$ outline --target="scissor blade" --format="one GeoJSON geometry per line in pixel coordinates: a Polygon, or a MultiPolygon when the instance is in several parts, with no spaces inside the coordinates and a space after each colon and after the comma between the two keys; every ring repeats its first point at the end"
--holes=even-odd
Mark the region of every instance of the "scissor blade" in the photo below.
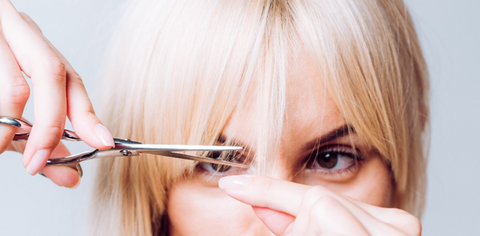
{"type": "Polygon", "coordinates": [[[141,151],[147,150],[154,151],[229,151],[242,150],[245,148],[238,146],[221,146],[199,145],[175,145],[155,144],[151,144],[129,143],[115,143],[115,149],[129,149],[141,151]]]}
{"type": "Polygon", "coordinates": [[[165,156],[183,159],[192,160],[200,162],[213,163],[211,164],[225,165],[235,167],[247,168],[249,166],[242,163],[237,163],[224,160],[213,159],[211,158],[192,155],[186,154],[167,151],[160,151],[140,150],[137,152],[141,153],[152,154],[156,155],[165,156]]]}

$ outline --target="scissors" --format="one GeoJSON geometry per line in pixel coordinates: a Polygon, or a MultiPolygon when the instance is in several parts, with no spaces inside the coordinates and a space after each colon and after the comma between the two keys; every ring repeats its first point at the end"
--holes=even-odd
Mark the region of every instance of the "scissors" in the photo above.
{"type": "MultiPolygon", "coordinates": [[[[196,145],[173,145],[151,144],[146,144],[128,139],[122,139],[114,138],[114,147],[107,150],[100,150],[96,149],[92,151],[83,152],[78,154],[65,157],[47,160],[46,165],[60,165],[77,164],[80,176],[82,176],[82,171],[78,164],[84,161],[99,158],[125,156],[140,156],[140,154],[150,154],[177,158],[228,166],[246,168],[245,164],[225,160],[215,159],[207,157],[186,154],[180,152],[187,151],[206,151],[210,152],[227,151],[234,151],[243,150],[244,148],[240,146],[218,146],[196,145]]],[[[16,133],[12,141],[24,141],[28,140],[33,125],[26,121],[21,119],[13,118],[4,116],[0,116],[0,124],[8,125],[16,127],[22,133],[16,133]]],[[[65,129],[61,140],[74,141],[82,141],[75,132],[65,129]]]]}

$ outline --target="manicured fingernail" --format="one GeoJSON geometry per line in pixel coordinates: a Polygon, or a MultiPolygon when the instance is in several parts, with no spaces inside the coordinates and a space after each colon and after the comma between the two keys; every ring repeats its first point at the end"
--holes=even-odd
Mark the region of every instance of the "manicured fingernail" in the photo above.
{"type": "Polygon", "coordinates": [[[26,168],[26,171],[31,175],[36,175],[44,166],[51,153],[50,150],[46,149],[41,149],[43,150],[39,150],[35,153],[30,162],[26,168]]]}
{"type": "Polygon", "coordinates": [[[102,142],[105,146],[109,146],[114,147],[114,145],[113,138],[108,130],[101,124],[96,124],[94,128],[97,135],[102,142]]]}
{"type": "Polygon", "coordinates": [[[234,189],[238,190],[243,189],[249,185],[250,181],[251,181],[249,177],[243,176],[229,176],[227,177],[221,178],[219,181],[219,187],[222,189],[234,189]]]}

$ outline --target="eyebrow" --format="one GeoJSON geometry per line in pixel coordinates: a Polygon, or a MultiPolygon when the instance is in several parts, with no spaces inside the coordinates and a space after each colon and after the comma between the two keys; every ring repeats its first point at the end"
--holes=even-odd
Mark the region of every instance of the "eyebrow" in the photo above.
{"type": "MultiPolygon", "coordinates": [[[[351,134],[356,133],[353,127],[347,124],[344,125],[331,131],[330,132],[308,142],[305,146],[307,150],[312,149],[313,149],[319,144],[326,143],[331,141],[351,134]]],[[[241,146],[244,147],[244,150],[250,150],[250,148],[245,144],[238,140],[233,139],[229,139],[232,144],[237,146],[241,146]]],[[[227,139],[223,133],[222,133],[217,140],[218,143],[225,144],[227,143],[227,139]]]]}
{"type": "Polygon", "coordinates": [[[315,148],[319,144],[326,143],[339,138],[345,136],[355,133],[356,133],[353,127],[347,124],[328,132],[328,133],[321,136],[308,142],[305,146],[306,148],[304,149],[311,149],[315,148]]]}

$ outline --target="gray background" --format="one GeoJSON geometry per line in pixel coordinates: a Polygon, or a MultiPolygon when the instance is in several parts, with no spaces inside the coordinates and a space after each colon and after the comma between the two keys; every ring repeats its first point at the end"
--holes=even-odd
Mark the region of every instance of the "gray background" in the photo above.
{"type": "MultiPolygon", "coordinates": [[[[428,183],[427,204],[423,224],[423,235],[480,235],[480,204],[477,200],[479,195],[480,165],[480,128],[479,124],[480,118],[480,0],[407,0],[418,30],[429,66],[431,75],[432,101],[432,134],[430,158],[428,172],[428,183]]],[[[0,156],[0,235],[87,235],[86,224],[88,215],[89,199],[92,190],[94,169],[93,162],[83,164],[85,175],[79,188],[72,190],[55,186],[50,181],[39,176],[30,177],[23,168],[20,154],[6,153],[0,156]]],[[[40,26],[47,37],[65,56],[82,76],[96,106],[99,102],[95,95],[101,91],[96,88],[99,66],[112,26],[118,18],[119,5],[125,0],[45,0],[41,1],[23,0],[12,0],[18,10],[28,13],[40,26]]],[[[89,150],[85,145],[68,143],[72,153],[89,150]]],[[[33,120],[31,100],[24,115],[28,119],[33,120]]]]}

